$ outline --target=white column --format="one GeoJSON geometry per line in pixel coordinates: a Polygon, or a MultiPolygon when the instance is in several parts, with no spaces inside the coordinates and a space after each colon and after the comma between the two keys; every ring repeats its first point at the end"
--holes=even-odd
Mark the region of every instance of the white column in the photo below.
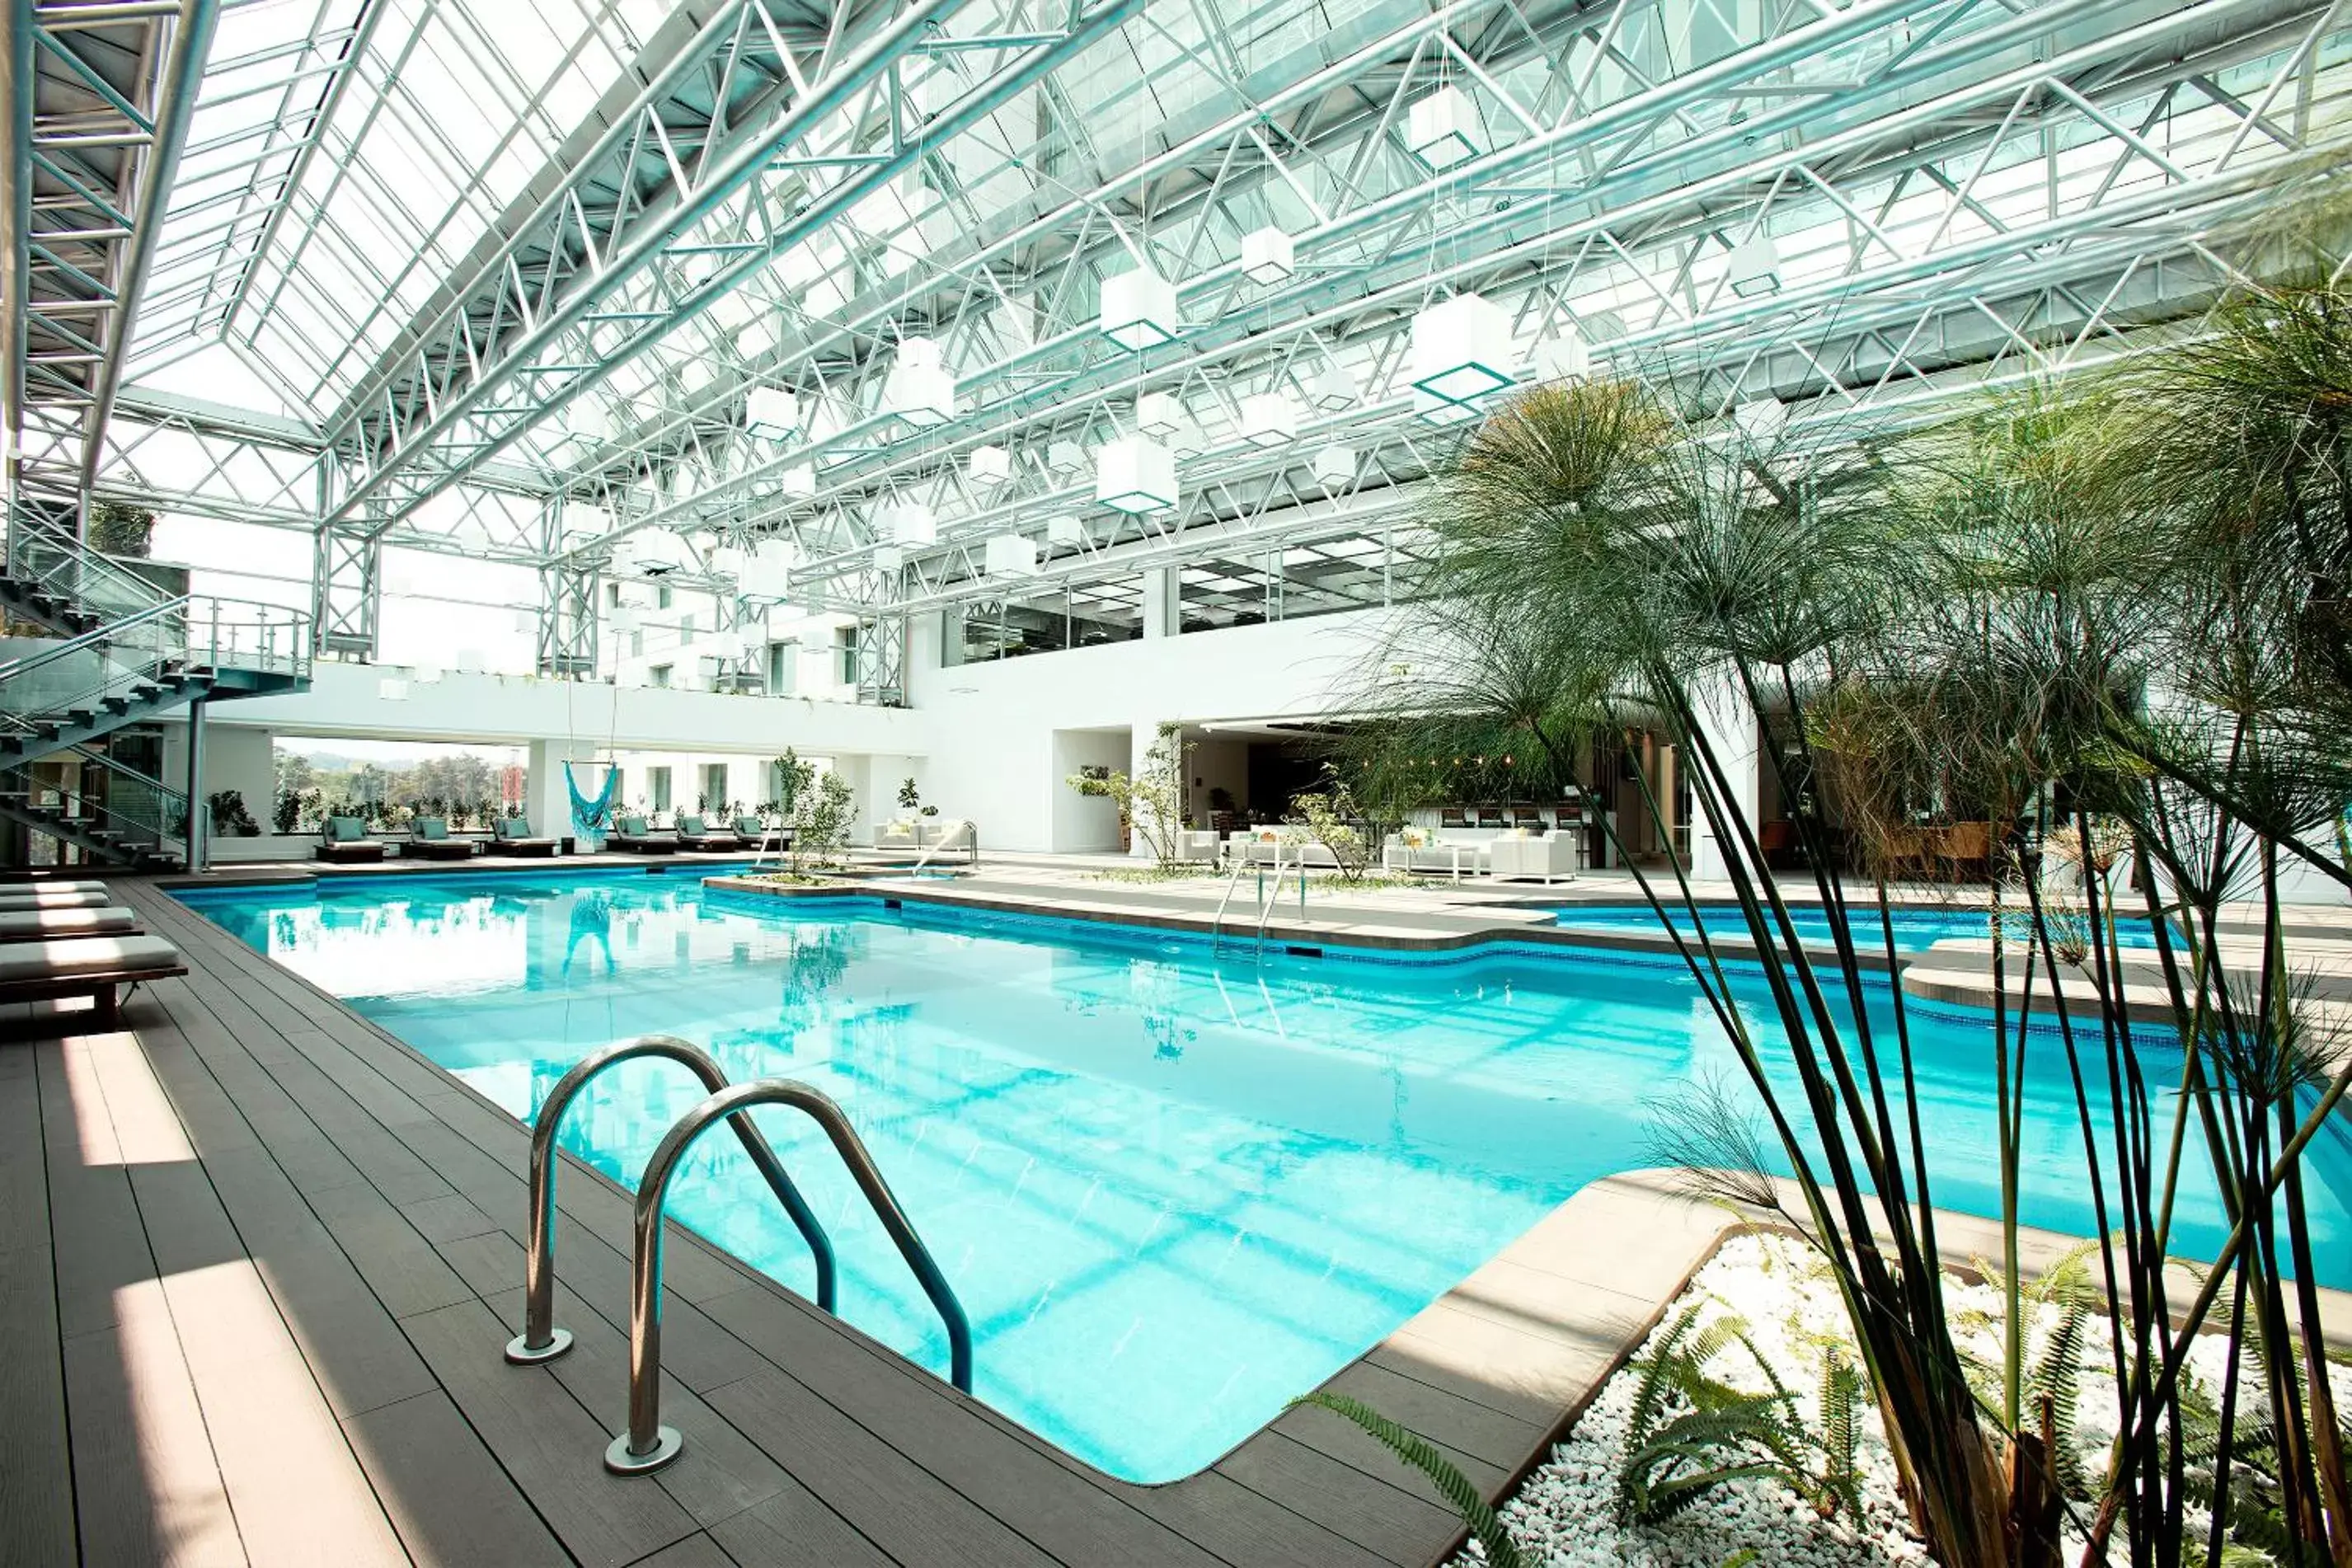
{"type": "Polygon", "coordinates": [[[1142,572],[1142,627],[1145,639],[1176,636],[1181,632],[1181,615],[1178,569],[1173,567],[1151,567],[1142,572]]]}
{"type": "MultiPolygon", "coordinates": [[[[570,793],[563,764],[568,761],[578,766],[583,792],[592,795],[602,786],[604,770],[583,766],[594,758],[597,747],[590,742],[545,740],[532,742],[528,750],[525,807],[532,834],[561,838],[574,836],[570,793]]],[[[616,803],[625,807],[627,803],[624,798],[616,803]]]]}
{"type": "MultiPolygon", "coordinates": [[[[1752,834],[1759,822],[1759,720],[1734,681],[1725,679],[1692,695],[1704,736],[1729,781],[1733,805],[1752,834]]],[[[1726,855],[1694,793],[1690,828],[1692,875],[1698,879],[1721,879],[1728,874],[1726,855]]],[[[1698,780],[1696,758],[1683,757],[1681,764],[1691,771],[1695,793],[1698,780]]]]}

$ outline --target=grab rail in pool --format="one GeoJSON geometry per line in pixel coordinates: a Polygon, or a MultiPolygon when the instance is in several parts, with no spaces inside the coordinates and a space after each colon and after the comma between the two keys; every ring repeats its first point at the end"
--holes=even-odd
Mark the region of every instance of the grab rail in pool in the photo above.
{"type": "MultiPolygon", "coordinates": [[[[714,1059],[701,1048],[675,1036],[649,1035],[607,1047],[577,1062],[552,1089],[534,1121],[530,1151],[530,1234],[526,1260],[525,1331],[506,1346],[505,1358],[515,1364],[534,1364],[554,1359],[572,1348],[572,1334],[552,1324],[555,1270],[555,1158],[559,1124],[571,1101],[594,1077],[620,1062],[643,1057],[657,1057],[685,1064],[712,1094],[729,1088],[729,1081],[714,1059]]],[[[818,1305],[829,1313],[835,1309],[837,1268],[830,1240],[769,1144],[747,1114],[735,1121],[735,1131],[747,1153],[779,1198],[811,1248],[815,1263],[818,1305]]]]}
{"type": "Polygon", "coordinates": [[[677,1429],[659,1424],[663,1211],[670,1178],[688,1149],[714,1121],[736,1117],[758,1105],[782,1104],[802,1110],[823,1128],[944,1321],[950,1338],[952,1384],[967,1394],[971,1389],[971,1341],[967,1315],[847,1118],[832,1098],[799,1080],[772,1078],[718,1089],[679,1119],[662,1139],[648,1161],[635,1197],[629,1363],[629,1426],[605,1449],[604,1466],[617,1475],[643,1474],[660,1468],[677,1458],[684,1445],[677,1429]]]}

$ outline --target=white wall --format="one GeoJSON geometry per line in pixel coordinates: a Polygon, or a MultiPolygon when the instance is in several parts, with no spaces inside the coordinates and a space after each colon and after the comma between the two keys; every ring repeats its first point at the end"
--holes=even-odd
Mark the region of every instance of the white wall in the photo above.
{"type": "MultiPolygon", "coordinates": [[[[909,698],[921,720],[935,773],[952,770],[925,793],[948,815],[972,816],[986,845],[1015,849],[1057,849],[1067,751],[1059,737],[1078,730],[1125,730],[1135,754],[1150,744],[1159,721],[1192,724],[1270,717],[1326,715],[1345,705],[1388,620],[1381,612],[1363,612],[940,668],[937,626],[918,625],[910,639],[909,698]]],[[[1124,754],[1086,759],[1131,768],[1124,754]]]]}
{"type": "Polygon", "coordinates": [[[1130,734],[1129,730],[1062,730],[1054,732],[1050,790],[1050,848],[1060,853],[1115,853],[1120,849],[1120,833],[1117,804],[1108,797],[1082,795],[1066,782],[1084,767],[1097,766],[1123,771],[1129,765],[1130,734]]]}

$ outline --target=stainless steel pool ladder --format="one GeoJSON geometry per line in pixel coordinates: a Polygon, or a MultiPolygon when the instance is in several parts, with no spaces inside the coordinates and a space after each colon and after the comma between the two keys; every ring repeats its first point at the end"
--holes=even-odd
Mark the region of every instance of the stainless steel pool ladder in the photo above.
{"type": "MultiPolygon", "coordinates": [[[[1261,868],[1257,892],[1258,914],[1255,938],[1262,952],[1272,908],[1280,900],[1284,846],[1277,842],[1271,868],[1272,894],[1268,892],[1267,868],[1249,857],[1247,845],[1244,845],[1242,857],[1236,858],[1212,922],[1212,955],[1221,951],[1222,933],[1224,919],[1242,871],[1255,864],[1261,868]]],[[[1305,919],[1307,899],[1306,847],[1300,845],[1298,854],[1299,893],[1301,920],[1305,919]]]]}
{"type": "MultiPolygon", "coordinates": [[[[541,1106],[533,1124],[530,1170],[530,1235],[526,1258],[525,1331],[506,1346],[505,1359],[517,1364],[534,1364],[554,1359],[572,1348],[572,1334],[554,1325],[557,1136],[562,1116],[582,1089],[604,1070],[630,1059],[651,1056],[676,1061],[691,1069],[710,1093],[729,1088],[729,1081],[712,1057],[694,1044],[673,1036],[650,1035],[610,1046],[582,1059],[559,1080],[541,1106]]],[[[815,1261],[818,1305],[830,1313],[835,1306],[836,1264],[830,1240],[758,1128],[746,1114],[736,1121],[735,1131],[744,1148],[809,1245],[815,1261]]]]}
{"type": "Polygon", "coordinates": [[[921,1241],[846,1116],[826,1094],[795,1079],[771,1078],[718,1089],[677,1121],[656,1146],[636,1193],[631,1305],[629,1427],[610,1443],[604,1457],[606,1468],[622,1476],[648,1473],[673,1462],[683,1449],[679,1432],[659,1422],[663,1210],[671,1176],[689,1146],[715,1121],[738,1118],[739,1131],[749,1124],[744,1113],[756,1105],[779,1104],[798,1108],[819,1122],[946,1325],[950,1347],[951,1382],[967,1394],[971,1391],[972,1353],[969,1320],[929,1250],[921,1241]]]}

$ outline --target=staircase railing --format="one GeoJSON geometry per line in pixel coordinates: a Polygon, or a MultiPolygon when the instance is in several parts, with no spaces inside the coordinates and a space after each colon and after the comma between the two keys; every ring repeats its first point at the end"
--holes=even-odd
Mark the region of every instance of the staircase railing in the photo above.
{"type": "Polygon", "coordinates": [[[6,543],[6,569],[20,584],[105,619],[116,619],[155,605],[174,596],[139,574],[99,553],[72,534],[20,509],[10,520],[6,543]]]}
{"type": "Polygon", "coordinates": [[[148,793],[142,788],[127,800],[116,796],[110,787],[102,792],[72,789],[35,780],[28,770],[17,769],[7,776],[23,784],[28,806],[55,807],[72,824],[112,835],[117,843],[132,851],[146,849],[163,853],[170,841],[184,832],[185,797],[174,792],[148,793]]]}
{"type": "Polygon", "coordinates": [[[88,710],[95,715],[110,698],[128,699],[137,686],[157,684],[170,668],[184,661],[184,623],[189,601],[183,596],[150,605],[96,630],[65,639],[0,666],[0,724],[17,733],[37,730],[35,720],[88,710]]]}

